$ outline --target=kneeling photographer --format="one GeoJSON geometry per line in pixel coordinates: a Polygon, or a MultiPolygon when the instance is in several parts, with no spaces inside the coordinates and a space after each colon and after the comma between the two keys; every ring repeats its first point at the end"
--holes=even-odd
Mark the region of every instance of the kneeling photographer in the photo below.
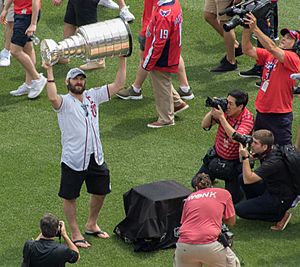
{"type": "Polygon", "coordinates": [[[65,263],[74,263],[78,261],[80,257],[79,250],[73,243],[68,236],[66,231],[64,221],[59,221],[57,217],[49,213],[44,215],[40,221],[40,226],[41,232],[36,240],[31,240],[26,242],[23,249],[23,260],[22,267],[60,267],[65,266],[65,263]],[[63,237],[66,244],[62,244],[55,242],[54,237],[63,237]]]}
{"type": "Polygon", "coordinates": [[[194,192],[187,197],[184,204],[181,220],[181,226],[179,230],[179,239],[177,243],[173,263],[173,267],[201,266],[205,264],[209,266],[232,267],[236,267],[240,266],[240,262],[230,247],[232,235],[226,227],[222,226],[222,220],[227,224],[231,226],[235,225],[235,212],[231,196],[228,191],[221,188],[212,188],[212,184],[208,175],[203,173],[198,173],[194,180],[194,192]]]}
{"type": "Polygon", "coordinates": [[[290,177],[288,168],[284,162],[282,157],[277,148],[273,146],[274,142],[274,136],[271,131],[263,129],[254,132],[253,137],[253,141],[251,145],[251,149],[252,157],[261,160],[261,165],[252,172],[249,161],[250,155],[247,147],[240,145],[240,154],[243,164],[243,172],[242,187],[245,193],[247,200],[241,202],[235,206],[237,215],[242,218],[248,219],[268,221],[272,222],[276,222],[278,223],[270,228],[273,230],[284,230],[292,215],[288,211],[293,201],[296,197],[296,194],[294,193],[292,181],[290,177]]]}
{"type": "MultiPolygon", "coordinates": [[[[246,107],[248,100],[248,94],[240,90],[233,90],[228,93],[227,99],[212,99],[208,98],[206,105],[212,107],[210,111],[205,116],[202,121],[202,127],[207,130],[210,130],[212,126],[217,124],[218,128],[215,140],[214,146],[209,149],[203,160],[203,164],[197,173],[208,173],[213,182],[217,178],[225,181],[225,187],[231,194],[234,203],[237,203],[242,197],[238,180],[238,176],[242,171],[242,167],[239,158],[239,143],[234,141],[232,138],[236,133],[243,135],[247,135],[251,133],[253,128],[253,115],[246,107]]],[[[195,177],[194,177],[192,183],[193,185],[195,177]]]]}

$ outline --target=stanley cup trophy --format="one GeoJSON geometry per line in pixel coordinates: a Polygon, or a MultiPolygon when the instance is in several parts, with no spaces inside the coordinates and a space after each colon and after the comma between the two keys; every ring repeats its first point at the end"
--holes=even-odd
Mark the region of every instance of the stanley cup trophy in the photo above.
{"type": "Polygon", "coordinates": [[[61,59],[65,59],[75,57],[82,58],[86,60],[95,60],[101,58],[109,57],[130,56],[132,52],[132,35],[128,24],[120,18],[109,20],[79,27],[75,35],[65,39],[57,44],[53,39],[46,39],[41,42],[41,54],[42,58],[47,64],[52,65],[56,64],[61,59]]]}

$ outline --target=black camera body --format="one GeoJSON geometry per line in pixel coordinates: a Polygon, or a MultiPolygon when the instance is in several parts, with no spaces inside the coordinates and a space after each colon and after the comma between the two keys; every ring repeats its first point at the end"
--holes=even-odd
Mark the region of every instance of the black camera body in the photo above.
{"type": "Polygon", "coordinates": [[[227,8],[219,13],[220,16],[225,14],[233,17],[230,21],[224,24],[223,27],[226,32],[228,32],[233,29],[237,26],[240,25],[244,27],[248,27],[244,23],[244,19],[247,13],[251,12],[256,18],[269,17],[272,12],[272,4],[271,0],[248,0],[250,1],[243,2],[239,4],[231,6],[232,7],[227,8]]]}
{"type": "Polygon", "coordinates": [[[221,233],[219,235],[218,240],[226,249],[226,247],[230,247],[230,249],[233,245],[233,241],[234,235],[233,233],[229,231],[228,227],[223,223],[222,224],[221,233]]]}
{"type": "Polygon", "coordinates": [[[59,224],[56,236],[57,237],[60,239],[61,239],[61,228],[62,226],[60,222],[59,224]]]}
{"type": "Polygon", "coordinates": [[[206,107],[211,107],[216,108],[218,109],[219,107],[217,106],[220,106],[224,113],[225,111],[226,113],[227,107],[228,102],[226,98],[213,98],[207,97],[205,104],[206,107]]]}
{"type": "Polygon", "coordinates": [[[250,145],[253,141],[253,137],[250,135],[244,135],[237,133],[239,132],[234,132],[232,136],[232,140],[236,141],[240,143],[245,147],[248,145],[246,144],[250,145]]]}

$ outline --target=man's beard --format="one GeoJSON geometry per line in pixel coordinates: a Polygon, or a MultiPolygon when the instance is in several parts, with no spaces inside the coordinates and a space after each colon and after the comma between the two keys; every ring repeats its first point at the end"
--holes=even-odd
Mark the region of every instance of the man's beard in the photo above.
{"type": "Polygon", "coordinates": [[[73,93],[73,94],[80,95],[85,91],[85,85],[81,85],[80,84],[81,88],[77,88],[79,87],[79,85],[75,85],[73,86],[69,83],[68,82],[67,88],[69,91],[73,93]]]}

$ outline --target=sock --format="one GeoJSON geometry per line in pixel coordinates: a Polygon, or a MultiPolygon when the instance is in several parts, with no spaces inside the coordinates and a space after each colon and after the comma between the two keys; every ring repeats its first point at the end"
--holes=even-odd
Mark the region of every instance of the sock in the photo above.
{"type": "Polygon", "coordinates": [[[141,88],[138,88],[133,85],[132,86],[132,87],[135,93],[140,93],[141,92],[141,88]]]}
{"type": "Polygon", "coordinates": [[[180,87],[180,88],[183,92],[188,93],[190,89],[190,87],[188,86],[186,87],[185,85],[184,87],[180,87]]]}

